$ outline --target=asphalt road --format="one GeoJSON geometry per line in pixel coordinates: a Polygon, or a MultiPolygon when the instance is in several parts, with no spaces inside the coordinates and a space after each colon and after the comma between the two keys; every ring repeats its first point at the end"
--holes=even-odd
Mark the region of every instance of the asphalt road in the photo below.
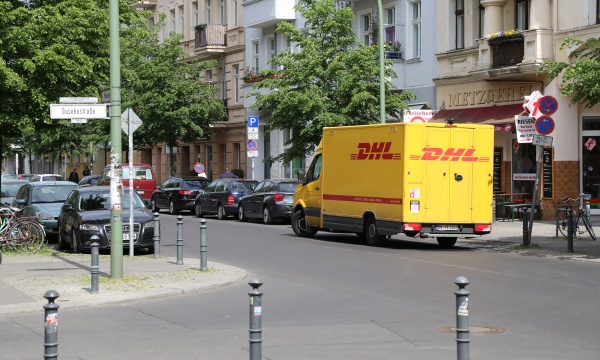
{"type": "MultiPolygon", "coordinates": [[[[366,247],[353,235],[320,233],[312,239],[296,238],[288,224],[266,226],[259,223],[242,223],[232,220],[222,221],[208,217],[208,260],[241,267],[263,281],[262,351],[263,359],[445,359],[456,358],[455,334],[439,331],[442,327],[455,326],[455,278],[463,275],[469,279],[469,311],[471,328],[470,356],[474,359],[600,359],[600,304],[598,300],[600,281],[598,264],[484,251],[459,246],[450,250],[440,249],[434,239],[422,242],[394,241],[381,248],[366,247]]],[[[246,282],[206,293],[106,307],[61,311],[60,316],[59,349],[61,359],[248,359],[248,319],[250,286],[246,282]]],[[[0,318],[0,346],[2,359],[39,359],[43,351],[43,317],[39,314],[0,318]]],[[[184,213],[184,257],[199,257],[199,219],[184,213]]],[[[162,255],[175,256],[176,218],[161,212],[162,255]]]]}

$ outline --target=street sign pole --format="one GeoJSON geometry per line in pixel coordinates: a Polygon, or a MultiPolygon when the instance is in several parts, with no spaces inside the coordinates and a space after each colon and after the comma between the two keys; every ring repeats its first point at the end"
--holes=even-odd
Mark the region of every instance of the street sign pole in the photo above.
{"type": "Polygon", "coordinates": [[[133,185],[134,181],[133,170],[133,120],[132,109],[128,108],[127,112],[128,124],[128,138],[129,148],[128,152],[129,166],[129,253],[130,257],[134,257],[134,241],[133,236],[134,232],[133,219],[133,185]]]}

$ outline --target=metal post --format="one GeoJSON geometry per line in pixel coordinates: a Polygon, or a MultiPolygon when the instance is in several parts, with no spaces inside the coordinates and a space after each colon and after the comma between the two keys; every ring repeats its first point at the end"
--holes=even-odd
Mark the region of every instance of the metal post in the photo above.
{"type": "Polygon", "coordinates": [[[470,293],[465,288],[469,283],[468,278],[460,276],[455,279],[454,283],[459,287],[459,290],[455,291],[456,299],[456,330],[457,336],[456,340],[457,344],[457,360],[469,360],[469,344],[470,340],[469,335],[470,330],[469,328],[468,297],[470,293]]]}
{"type": "Polygon", "coordinates": [[[570,253],[574,253],[573,243],[574,233],[574,214],[573,210],[570,208],[568,209],[567,210],[567,220],[568,230],[567,229],[568,250],[566,250],[570,253]]]}
{"type": "Polygon", "coordinates": [[[100,239],[97,235],[93,235],[90,239],[93,241],[90,246],[91,246],[91,293],[94,294],[99,294],[99,243],[96,241],[100,239]]]}
{"type": "Polygon", "coordinates": [[[201,266],[200,270],[203,271],[207,271],[207,228],[206,224],[207,220],[205,219],[201,219],[200,222],[201,223],[200,228],[200,252],[201,266]]]}
{"type": "Polygon", "coordinates": [[[251,278],[249,284],[254,289],[247,294],[250,296],[249,315],[249,330],[250,360],[260,360],[262,356],[262,352],[261,348],[262,342],[262,304],[262,292],[259,291],[259,287],[263,284],[261,280],[257,278],[251,278]]]}
{"type": "Polygon", "coordinates": [[[156,259],[160,257],[160,228],[159,215],[158,211],[153,213],[154,234],[153,238],[154,242],[154,256],[152,256],[156,259]]]}
{"type": "Polygon", "coordinates": [[[57,314],[59,305],[53,302],[60,296],[55,290],[49,290],[43,295],[49,302],[43,306],[45,313],[45,320],[44,325],[45,329],[44,344],[44,359],[56,360],[58,357],[58,319],[57,314]]]}
{"type": "Polygon", "coordinates": [[[492,210],[493,210],[492,216],[493,215],[492,219],[494,224],[497,220],[496,206],[497,206],[495,198],[494,197],[492,204],[493,206],[492,210]]]}
{"type": "Polygon", "coordinates": [[[178,219],[177,224],[177,259],[176,264],[179,265],[183,265],[183,220],[182,222],[183,216],[178,214],[177,219],[178,219]]]}
{"type": "Polygon", "coordinates": [[[525,246],[530,246],[529,235],[528,216],[527,209],[523,207],[523,238],[522,245],[525,246]]]}

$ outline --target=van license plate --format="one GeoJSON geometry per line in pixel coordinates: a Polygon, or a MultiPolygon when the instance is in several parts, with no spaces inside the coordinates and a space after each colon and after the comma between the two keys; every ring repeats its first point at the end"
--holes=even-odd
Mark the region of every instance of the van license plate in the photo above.
{"type": "Polygon", "coordinates": [[[437,231],[458,231],[458,225],[439,225],[434,229],[437,231]]]}
{"type": "MultiPolygon", "coordinates": [[[[129,240],[129,233],[123,233],[123,240],[129,240]]],[[[137,239],[137,234],[135,233],[134,232],[133,237],[134,240],[137,239]]]]}

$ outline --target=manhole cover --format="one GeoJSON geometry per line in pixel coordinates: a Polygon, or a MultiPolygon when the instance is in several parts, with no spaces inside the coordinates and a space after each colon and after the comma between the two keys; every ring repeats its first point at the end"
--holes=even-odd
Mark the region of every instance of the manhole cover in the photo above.
{"type": "MultiPolygon", "coordinates": [[[[506,330],[498,327],[484,326],[470,326],[470,330],[469,333],[475,335],[500,334],[506,330]]],[[[444,326],[437,329],[438,331],[448,333],[456,333],[456,326],[444,326]]]]}

